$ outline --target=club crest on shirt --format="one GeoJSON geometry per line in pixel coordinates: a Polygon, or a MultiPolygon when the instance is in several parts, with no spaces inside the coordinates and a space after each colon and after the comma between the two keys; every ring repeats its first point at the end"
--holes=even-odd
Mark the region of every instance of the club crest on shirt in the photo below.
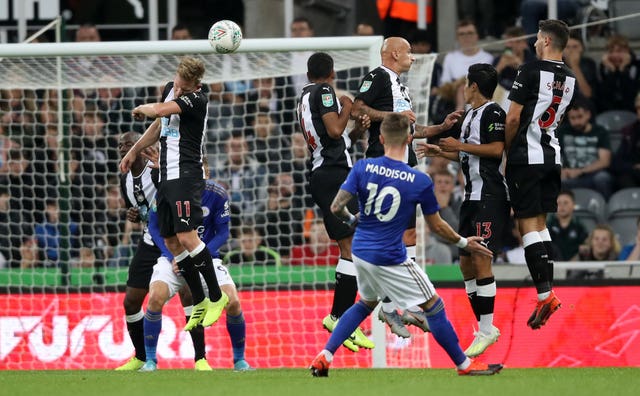
{"type": "Polygon", "coordinates": [[[322,102],[325,107],[330,107],[334,105],[333,95],[329,94],[322,94],[322,102]]]}
{"type": "Polygon", "coordinates": [[[367,92],[370,88],[372,84],[372,81],[364,81],[362,84],[361,88],[360,86],[360,92],[367,92]]]}
{"type": "Polygon", "coordinates": [[[210,211],[208,207],[204,206],[202,207],[203,217],[207,217],[210,213],[210,211]]]}

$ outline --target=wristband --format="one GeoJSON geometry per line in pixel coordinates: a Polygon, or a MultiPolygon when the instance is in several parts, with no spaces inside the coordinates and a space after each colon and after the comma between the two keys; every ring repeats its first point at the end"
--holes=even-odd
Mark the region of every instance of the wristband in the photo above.
{"type": "Polygon", "coordinates": [[[350,213],[349,214],[349,219],[345,221],[343,221],[345,224],[351,227],[356,222],[357,218],[356,216],[350,213]]]}
{"type": "Polygon", "coordinates": [[[455,245],[459,248],[463,249],[467,247],[468,243],[468,242],[467,238],[463,237],[460,237],[460,238],[456,243],[455,245]]]}

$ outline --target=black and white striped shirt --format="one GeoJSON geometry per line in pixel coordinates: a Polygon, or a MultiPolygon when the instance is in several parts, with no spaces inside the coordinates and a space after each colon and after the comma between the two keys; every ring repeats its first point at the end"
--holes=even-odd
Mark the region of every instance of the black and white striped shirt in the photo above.
{"type": "Polygon", "coordinates": [[[162,117],[161,121],[160,146],[160,181],[173,180],[186,177],[197,178],[204,178],[204,171],[202,165],[202,157],[208,110],[208,98],[200,91],[193,92],[175,99],[172,81],[165,86],[162,97],[163,102],[175,101],[181,109],[181,114],[173,114],[167,117],[162,117]]]}
{"type": "MultiPolygon", "coordinates": [[[[412,110],[412,104],[408,88],[402,84],[398,74],[392,70],[384,66],[381,66],[369,72],[362,80],[356,99],[362,100],[365,104],[373,109],[380,111],[401,112],[408,110],[412,110]]],[[[381,121],[372,121],[369,130],[368,148],[366,154],[368,158],[384,156],[384,149],[379,140],[381,121]]],[[[411,166],[416,166],[417,160],[414,151],[409,144],[406,162],[411,166]]]]}
{"type": "Polygon", "coordinates": [[[303,87],[297,109],[298,119],[307,144],[312,156],[312,171],[322,166],[342,167],[349,168],[353,166],[351,158],[348,151],[352,142],[345,131],[339,139],[333,139],[328,133],[322,118],[325,114],[333,112],[340,114],[341,106],[332,87],[326,83],[321,84],[309,83],[303,87]]]}
{"type": "MultiPolygon", "coordinates": [[[[503,173],[500,168],[502,159],[498,158],[481,157],[461,151],[459,155],[461,166],[465,179],[465,201],[496,200],[507,200],[507,188],[503,173]]],[[[505,136],[505,123],[506,115],[503,109],[494,102],[489,102],[477,108],[469,110],[466,114],[461,125],[460,142],[478,145],[500,141],[504,142],[505,136]]]]}
{"type": "Polygon", "coordinates": [[[520,117],[520,124],[516,135],[511,145],[508,155],[508,164],[521,165],[561,165],[560,147],[556,134],[557,127],[566,109],[574,96],[576,81],[574,74],[563,62],[543,60],[538,60],[521,66],[519,70],[509,95],[509,99],[523,106],[520,117]]]}
{"type": "Polygon", "coordinates": [[[120,180],[121,194],[125,202],[127,208],[137,207],[141,218],[145,224],[143,232],[143,241],[149,245],[154,245],[146,224],[148,218],[148,214],[151,209],[151,205],[156,194],[157,188],[156,184],[158,176],[158,170],[145,166],[142,172],[135,177],[131,171],[120,175],[120,180]]]}

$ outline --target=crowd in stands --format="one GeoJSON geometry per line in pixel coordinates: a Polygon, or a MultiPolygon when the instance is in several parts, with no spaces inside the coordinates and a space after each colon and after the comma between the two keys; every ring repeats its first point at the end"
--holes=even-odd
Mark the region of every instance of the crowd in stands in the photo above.
{"type": "MultiPolygon", "coordinates": [[[[69,119],[63,120],[70,132],[70,158],[61,158],[56,90],[1,90],[0,99],[0,268],[58,267],[65,260],[78,267],[126,266],[140,234],[140,225],[127,222],[117,183],[117,135],[127,131],[144,131],[145,125],[131,119],[131,110],[138,104],[160,99],[161,88],[110,88],[65,90],[64,98],[69,119]],[[70,183],[59,178],[61,167],[69,167],[70,183]]],[[[307,193],[308,149],[294,119],[299,75],[210,84],[203,86],[209,97],[209,113],[207,150],[212,177],[227,187],[231,204],[231,238],[223,259],[229,265],[331,265],[337,261],[337,246],[329,240],[307,193]]],[[[558,134],[563,148],[563,192],[558,199],[559,211],[548,222],[559,260],[640,260],[640,222],[633,222],[638,227],[637,238],[618,240],[620,231],[606,225],[606,218],[584,226],[574,212],[576,187],[597,190],[606,201],[619,190],[640,187],[640,62],[625,36],[612,34],[601,59],[590,59],[580,36],[572,35],[565,53],[565,61],[575,72],[580,94],[571,107],[558,134]],[[634,120],[614,130],[598,123],[614,110],[636,115],[634,120]]],[[[523,35],[528,27],[505,27],[504,38],[514,38],[496,55],[479,48],[480,32],[470,19],[462,19],[455,30],[459,49],[446,54],[435,67],[431,87],[430,121],[438,124],[450,111],[464,108],[461,92],[468,66],[478,62],[494,64],[499,74],[499,86],[494,100],[504,107],[519,66],[536,58],[523,35]]],[[[426,171],[432,176],[442,217],[456,227],[462,194],[457,165],[436,157],[427,164],[426,171]]],[[[448,247],[424,229],[424,264],[456,262],[459,249],[448,247]]],[[[504,253],[498,260],[517,263],[522,243],[510,227],[504,253]]],[[[431,53],[431,44],[426,33],[418,31],[410,38],[415,53],[431,53]]],[[[304,17],[293,21],[291,32],[294,37],[313,36],[312,22],[304,17]]],[[[96,27],[86,25],[78,29],[76,41],[100,41],[96,27]]],[[[355,94],[363,68],[348,80],[339,76],[337,84],[343,90],[355,94]]],[[[188,39],[192,36],[184,26],[176,26],[173,39],[188,39]]],[[[353,159],[361,158],[367,139],[354,145],[353,159]]],[[[357,34],[375,34],[370,25],[358,25],[357,34]]],[[[574,276],[597,277],[603,274],[586,272],[574,276]]]]}

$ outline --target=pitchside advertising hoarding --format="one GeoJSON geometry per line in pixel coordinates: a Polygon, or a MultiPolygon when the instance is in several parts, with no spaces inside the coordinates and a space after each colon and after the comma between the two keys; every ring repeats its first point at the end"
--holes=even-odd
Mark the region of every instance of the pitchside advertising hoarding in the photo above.
{"type": "MultiPolygon", "coordinates": [[[[557,287],[563,306],[541,330],[533,331],[525,325],[535,303],[534,288],[499,288],[494,323],[502,330],[500,340],[486,352],[482,359],[492,362],[504,362],[507,367],[561,367],[640,366],[640,286],[619,286],[615,287],[557,287]]],[[[123,293],[57,295],[53,294],[3,295],[0,304],[0,369],[112,369],[132,356],[133,348],[127,336],[122,307],[123,293]]],[[[319,324],[330,308],[332,293],[321,291],[256,291],[240,293],[247,323],[247,360],[258,368],[306,367],[324,344],[329,334],[319,324]]],[[[387,365],[391,367],[434,368],[452,368],[452,363],[431,336],[411,327],[412,336],[410,340],[399,339],[394,335],[387,333],[387,365]]],[[[165,306],[162,332],[157,349],[161,368],[193,368],[193,350],[189,335],[181,330],[186,320],[177,298],[165,306]]],[[[463,289],[440,289],[439,294],[444,298],[448,315],[459,334],[463,348],[471,342],[475,323],[463,289]]],[[[220,321],[206,332],[207,356],[212,366],[219,368],[232,368],[232,354],[223,314],[220,321]]],[[[333,367],[370,367],[372,359],[370,350],[354,354],[343,348],[336,356],[333,367]]],[[[370,329],[370,318],[364,325],[366,331],[370,329]]]]}

